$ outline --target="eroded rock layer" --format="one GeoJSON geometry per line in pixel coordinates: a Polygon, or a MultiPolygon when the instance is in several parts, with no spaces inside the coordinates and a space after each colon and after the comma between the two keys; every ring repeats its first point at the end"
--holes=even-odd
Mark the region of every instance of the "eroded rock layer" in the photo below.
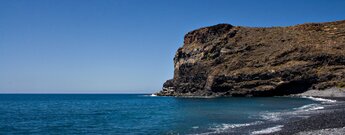
{"type": "Polygon", "coordinates": [[[257,28],[234,26],[227,24],[221,24],[192,31],[185,35],[183,47],[179,48],[176,53],[174,60],[174,77],[164,83],[163,88],[157,95],[170,96],[267,96],[286,95],[300,93],[312,89],[323,89],[331,87],[340,87],[345,84],[345,21],[335,21],[337,22],[319,23],[312,23],[286,27],[257,28]]]}

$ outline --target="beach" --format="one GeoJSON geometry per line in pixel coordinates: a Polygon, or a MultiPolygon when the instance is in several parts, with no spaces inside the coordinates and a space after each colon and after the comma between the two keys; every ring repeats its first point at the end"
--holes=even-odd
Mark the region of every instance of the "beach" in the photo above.
{"type": "Polygon", "coordinates": [[[342,101],[337,101],[342,103],[336,103],[337,105],[327,108],[324,110],[317,111],[317,113],[313,113],[310,117],[302,119],[288,121],[284,126],[281,131],[275,133],[273,134],[281,135],[285,135],[296,134],[300,135],[319,134],[326,134],[324,135],[334,134],[345,133],[344,131],[345,123],[345,101],[344,103],[345,98],[341,98],[342,101]]]}
{"type": "MultiPolygon", "coordinates": [[[[261,135],[322,135],[341,135],[345,134],[345,105],[344,88],[331,88],[323,90],[310,90],[306,92],[299,94],[288,96],[291,97],[306,98],[320,102],[320,104],[312,104],[304,106],[297,108],[293,111],[282,112],[276,113],[270,113],[266,115],[268,121],[266,121],[262,124],[258,124],[245,127],[237,128],[248,133],[244,132],[240,134],[261,135]]],[[[223,134],[238,134],[231,129],[226,133],[220,133],[223,134]]]]}
{"type": "Polygon", "coordinates": [[[293,96],[306,96],[311,97],[311,96],[329,100],[336,100],[336,102],[332,103],[328,106],[321,110],[316,110],[316,112],[310,114],[310,116],[302,119],[288,120],[288,121],[280,131],[270,134],[285,135],[289,135],[293,134],[300,135],[316,135],[314,134],[323,135],[340,135],[345,134],[345,98],[344,94],[345,88],[331,88],[324,90],[312,90],[293,96]]]}

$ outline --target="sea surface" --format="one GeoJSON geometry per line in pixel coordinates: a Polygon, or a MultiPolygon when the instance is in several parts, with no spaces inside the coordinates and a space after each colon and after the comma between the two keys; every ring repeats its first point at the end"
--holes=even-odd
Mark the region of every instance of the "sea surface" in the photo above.
{"type": "Polygon", "coordinates": [[[293,116],[300,113],[324,108],[320,105],[328,100],[308,98],[276,97],[260,97],[255,98],[243,97],[219,98],[189,98],[161,97],[142,94],[0,94],[0,134],[70,134],[144,134],[212,134],[217,133],[252,134],[257,134],[269,132],[273,132],[283,127],[278,123],[287,116],[293,116]]]}

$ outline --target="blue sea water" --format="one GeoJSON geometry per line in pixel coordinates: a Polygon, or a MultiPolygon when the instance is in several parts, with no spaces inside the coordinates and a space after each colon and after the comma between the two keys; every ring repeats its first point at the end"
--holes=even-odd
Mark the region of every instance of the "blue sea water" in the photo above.
{"type": "MultiPolygon", "coordinates": [[[[227,132],[235,128],[263,123],[276,117],[264,117],[270,114],[280,112],[290,112],[296,110],[296,108],[306,108],[306,106],[319,104],[321,102],[303,98],[277,97],[248,98],[242,97],[220,98],[210,98],[206,99],[194,98],[154,97],[143,94],[0,94],[0,134],[103,134],[203,134],[227,132]]],[[[239,133],[243,133],[246,131],[235,131],[239,133]]]]}

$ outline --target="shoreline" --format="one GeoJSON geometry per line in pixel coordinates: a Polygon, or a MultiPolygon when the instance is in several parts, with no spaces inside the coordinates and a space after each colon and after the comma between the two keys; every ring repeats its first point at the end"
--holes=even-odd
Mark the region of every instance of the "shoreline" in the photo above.
{"type": "Polygon", "coordinates": [[[336,98],[334,99],[339,98],[337,99],[342,100],[342,98],[345,98],[345,88],[341,88],[334,87],[330,88],[322,90],[309,90],[302,93],[290,95],[293,96],[308,96],[324,98],[336,98]]]}
{"type": "Polygon", "coordinates": [[[327,100],[332,100],[337,101],[330,104],[321,110],[315,110],[315,113],[311,113],[308,117],[299,119],[288,119],[286,123],[283,126],[280,131],[273,132],[267,134],[282,135],[292,135],[290,134],[299,135],[312,135],[316,134],[323,135],[340,135],[345,133],[345,88],[338,88],[332,87],[334,88],[330,88],[323,90],[310,90],[303,93],[292,95],[289,97],[294,97],[311,98],[312,100],[315,98],[319,98],[327,100]]]}
{"type": "Polygon", "coordinates": [[[262,128],[251,133],[251,135],[257,135],[255,134],[262,135],[312,135],[316,134],[321,135],[343,135],[345,132],[345,88],[330,88],[323,90],[310,90],[303,93],[287,96],[286,97],[308,98],[312,100],[320,101],[321,107],[323,109],[317,109],[312,111],[308,113],[297,113],[295,117],[287,118],[280,122],[271,125],[271,127],[262,128]]]}
{"type": "MultiPolygon", "coordinates": [[[[270,134],[281,135],[287,135],[296,134],[301,135],[316,134],[327,135],[338,134],[339,131],[340,133],[345,130],[342,128],[345,127],[345,98],[340,98],[342,99],[340,100],[339,100],[333,105],[326,107],[324,108],[326,109],[319,110],[315,113],[309,115],[309,117],[300,119],[291,120],[287,120],[287,122],[285,123],[283,128],[279,131],[270,134]]],[[[327,99],[330,99],[335,100],[333,99],[335,98],[331,97],[327,99]]]]}
{"type": "Polygon", "coordinates": [[[345,88],[337,88],[333,87],[328,89],[322,90],[310,90],[303,93],[292,95],[292,97],[316,98],[320,98],[328,100],[333,100],[337,101],[333,103],[321,110],[317,110],[317,112],[312,114],[306,118],[294,120],[289,120],[285,123],[283,128],[279,131],[270,133],[276,135],[289,135],[293,134],[298,135],[311,135],[315,134],[324,135],[340,135],[345,133],[345,88]]]}
{"type": "MultiPolygon", "coordinates": [[[[315,134],[324,135],[340,135],[345,133],[345,88],[336,88],[334,87],[323,90],[309,90],[303,93],[285,96],[281,96],[284,97],[308,98],[312,100],[319,101],[322,109],[311,110],[310,112],[306,113],[297,113],[295,117],[287,118],[279,122],[267,123],[272,127],[268,127],[264,125],[253,125],[255,130],[252,129],[252,126],[244,127],[239,127],[241,128],[251,130],[249,134],[270,135],[292,135],[290,134],[299,135],[311,135],[315,134]]],[[[222,98],[222,96],[207,96],[209,97],[201,96],[176,96],[179,98],[222,98]]],[[[214,134],[233,134],[230,130],[229,132],[219,133],[214,134]]]]}
{"type": "Polygon", "coordinates": [[[273,113],[266,115],[268,116],[266,120],[260,120],[253,123],[257,124],[246,123],[239,127],[226,129],[224,132],[210,133],[210,135],[216,134],[227,135],[247,134],[250,135],[312,135],[316,134],[321,135],[341,135],[345,133],[345,116],[345,97],[340,100],[333,102],[334,98],[332,97],[329,98],[323,97],[321,98],[326,100],[322,101],[317,99],[315,100],[321,102],[318,104],[311,104],[311,106],[307,105],[297,108],[293,111],[281,112],[273,113]]]}

